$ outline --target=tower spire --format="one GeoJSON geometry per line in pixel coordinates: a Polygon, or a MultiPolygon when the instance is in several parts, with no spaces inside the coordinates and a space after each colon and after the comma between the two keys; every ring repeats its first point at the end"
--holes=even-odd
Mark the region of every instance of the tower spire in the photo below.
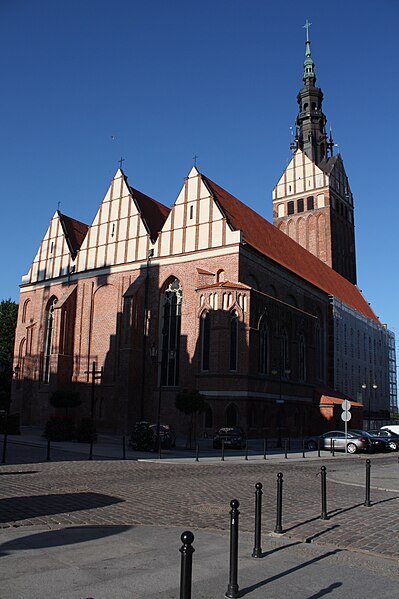
{"type": "Polygon", "coordinates": [[[311,57],[310,43],[309,34],[309,27],[313,24],[306,19],[305,25],[303,26],[306,30],[306,48],[305,53],[306,57],[304,63],[304,67],[303,80],[305,84],[307,79],[312,79],[314,83],[316,79],[314,68],[314,63],[311,57]]]}

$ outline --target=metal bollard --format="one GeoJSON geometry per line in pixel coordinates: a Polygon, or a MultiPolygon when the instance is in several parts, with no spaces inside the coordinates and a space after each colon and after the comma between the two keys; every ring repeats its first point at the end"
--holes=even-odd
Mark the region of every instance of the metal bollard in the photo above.
{"type": "Polygon", "coordinates": [[[283,481],[283,473],[279,472],[277,475],[277,507],[276,522],[276,526],[274,532],[278,534],[283,533],[282,522],[282,503],[283,481]]]}
{"type": "Polygon", "coordinates": [[[195,461],[198,462],[199,460],[199,445],[197,442],[196,447],[196,456],[195,461]]]}
{"type": "Polygon", "coordinates": [[[245,460],[248,460],[248,441],[246,441],[245,444],[245,460]]]}
{"type": "Polygon", "coordinates": [[[251,557],[257,558],[262,558],[261,537],[261,523],[262,501],[262,497],[263,493],[262,489],[262,485],[259,481],[255,486],[256,489],[255,494],[255,540],[253,552],[251,557]]]}
{"type": "Polygon", "coordinates": [[[223,438],[221,442],[222,452],[221,461],[224,461],[225,457],[224,459],[224,442],[223,438]]]}
{"type": "Polygon", "coordinates": [[[267,441],[266,437],[263,441],[263,459],[266,460],[267,445],[267,441]]]}
{"type": "Polygon", "coordinates": [[[6,457],[7,439],[8,435],[7,434],[7,420],[5,423],[5,430],[3,440],[3,441],[2,462],[0,463],[5,464],[6,462],[6,457]]]}
{"type": "Polygon", "coordinates": [[[321,454],[320,453],[320,439],[318,439],[318,456],[319,458],[321,454]]]}
{"type": "Polygon", "coordinates": [[[302,443],[302,457],[304,458],[306,457],[305,450],[305,441],[303,438],[302,443]]]}
{"type": "Polygon", "coordinates": [[[126,437],[127,436],[123,435],[123,441],[122,439],[123,445],[123,460],[126,460],[126,437]]]}
{"type": "Polygon", "coordinates": [[[93,458],[93,439],[91,439],[90,443],[89,460],[92,460],[93,458]]]}
{"type": "Polygon", "coordinates": [[[51,461],[51,448],[50,446],[51,442],[49,438],[47,441],[47,454],[46,461],[51,461]]]}
{"type": "Polygon", "coordinates": [[[364,506],[369,507],[371,507],[370,494],[370,477],[371,463],[370,459],[366,459],[366,480],[365,495],[365,499],[364,506]]]}
{"type": "Polygon", "coordinates": [[[191,531],[184,531],[181,536],[181,540],[183,544],[179,551],[181,552],[181,566],[180,589],[180,599],[191,599],[192,575],[192,556],[195,550],[192,546],[195,537],[191,531]]]}
{"type": "Polygon", "coordinates": [[[335,442],[333,438],[332,441],[332,451],[331,451],[333,458],[335,455],[335,442]]]}
{"type": "Polygon", "coordinates": [[[230,558],[229,577],[229,581],[225,597],[235,599],[240,597],[238,582],[238,537],[239,511],[238,509],[239,505],[239,501],[235,499],[230,502],[231,509],[230,514],[231,519],[230,522],[230,558]]]}
{"type": "Polygon", "coordinates": [[[320,519],[324,520],[328,520],[327,509],[327,502],[326,481],[326,467],[322,465],[321,470],[321,497],[322,507],[320,519]]]}
{"type": "Polygon", "coordinates": [[[284,441],[285,458],[286,460],[288,457],[287,453],[288,451],[288,441],[286,438],[284,441]]]}

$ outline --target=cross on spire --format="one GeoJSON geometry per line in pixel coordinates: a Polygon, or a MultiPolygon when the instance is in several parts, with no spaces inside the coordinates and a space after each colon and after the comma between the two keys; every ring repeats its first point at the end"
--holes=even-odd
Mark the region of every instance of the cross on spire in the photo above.
{"type": "Polygon", "coordinates": [[[312,24],[312,23],[309,22],[307,18],[305,23],[306,24],[302,27],[306,29],[306,41],[309,42],[309,29],[312,24]]]}
{"type": "Polygon", "coordinates": [[[122,165],[125,160],[122,156],[119,161],[118,160],[120,169],[122,169],[122,165]]]}
{"type": "Polygon", "coordinates": [[[197,162],[198,156],[196,155],[193,156],[194,165],[195,167],[197,166],[197,162]]]}

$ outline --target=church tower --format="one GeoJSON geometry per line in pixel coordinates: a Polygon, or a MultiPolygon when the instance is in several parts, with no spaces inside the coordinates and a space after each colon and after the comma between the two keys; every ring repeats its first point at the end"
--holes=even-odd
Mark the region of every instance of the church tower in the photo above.
{"type": "Polygon", "coordinates": [[[348,180],[340,154],[333,155],[334,144],[331,133],[328,139],[326,132],[326,118],[322,110],[323,92],[316,84],[315,66],[311,56],[309,34],[310,23],[306,20],[306,47],[303,77],[303,85],[298,94],[297,99],[299,110],[296,121],[296,136],[291,144],[292,158],[290,162],[273,191],[273,224],[351,282],[356,284],[356,264],[354,230],[354,210],[353,199],[348,180]]]}

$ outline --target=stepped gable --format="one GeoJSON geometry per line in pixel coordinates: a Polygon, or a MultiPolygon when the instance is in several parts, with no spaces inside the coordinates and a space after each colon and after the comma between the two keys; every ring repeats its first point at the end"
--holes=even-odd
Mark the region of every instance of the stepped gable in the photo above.
{"type": "Polygon", "coordinates": [[[89,228],[89,226],[79,221],[68,216],[58,212],[60,220],[65,236],[72,258],[75,259],[89,228]]]}
{"type": "Polygon", "coordinates": [[[245,242],[264,255],[317,287],[326,293],[340,299],[344,302],[375,322],[380,322],[362,295],[358,288],[324,263],[239,200],[201,173],[202,179],[212,194],[224,213],[228,222],[233,229],[242,231],[245,242]]]}

